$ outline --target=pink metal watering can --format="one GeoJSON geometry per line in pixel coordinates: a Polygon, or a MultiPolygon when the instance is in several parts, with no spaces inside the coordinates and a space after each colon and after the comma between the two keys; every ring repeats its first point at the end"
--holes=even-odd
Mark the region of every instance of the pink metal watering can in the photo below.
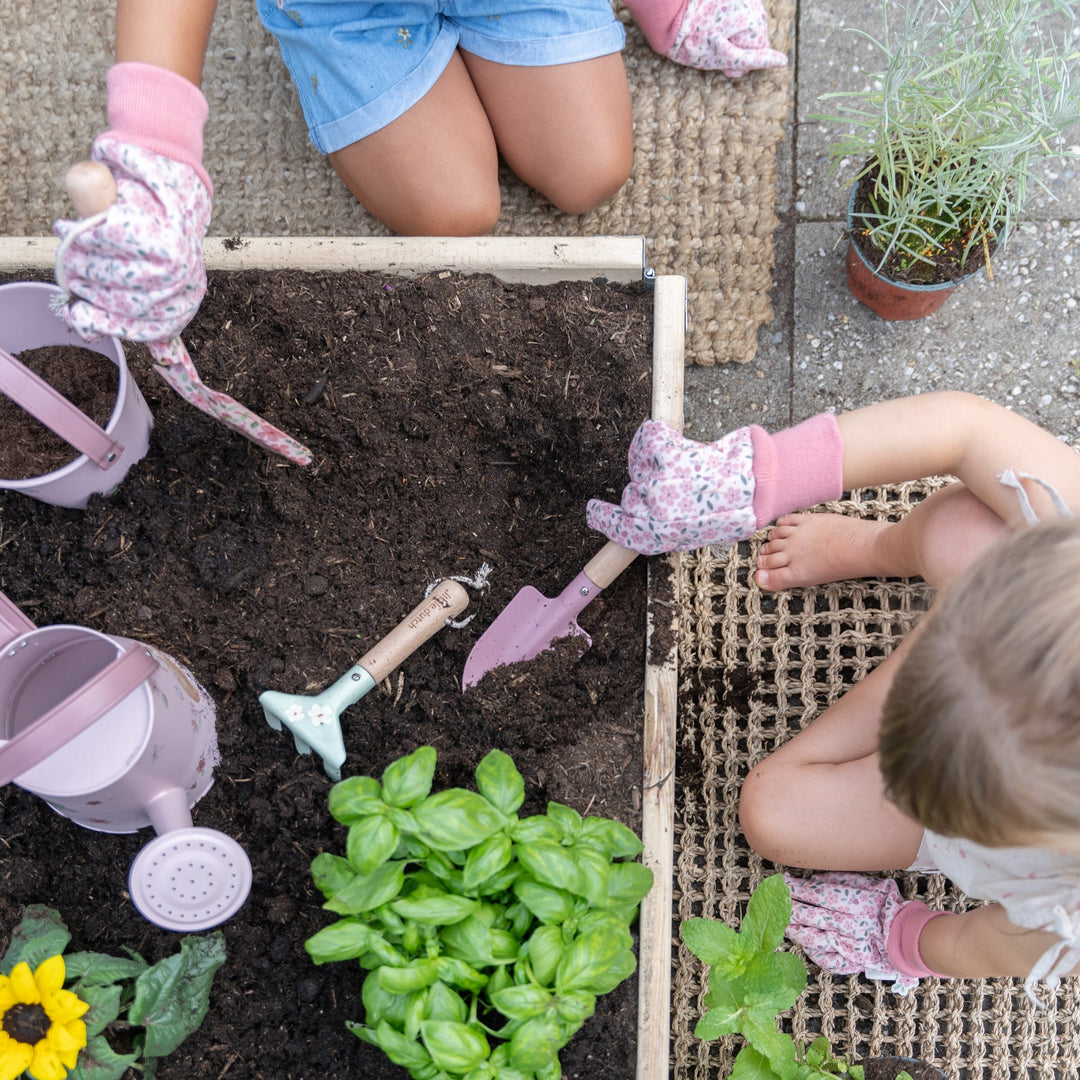
{"type": "Polygon", "coordinates": [[[191,808],[209,790],[218,758],[214,702],[187,670],[172,658],[138,642],[71,625],[36,626],[0,591],[0,786],[11,782],[45,799],[54,810],[88,830],[126,834],[151,825],[158,835],[140,851],[130,867],[128,883],[133,904],[147,920],[171,930],[200,931],[224,922],[243,905],[251,886],[251,865],[240,844],[220,831],[192,826],[191,808]]]}

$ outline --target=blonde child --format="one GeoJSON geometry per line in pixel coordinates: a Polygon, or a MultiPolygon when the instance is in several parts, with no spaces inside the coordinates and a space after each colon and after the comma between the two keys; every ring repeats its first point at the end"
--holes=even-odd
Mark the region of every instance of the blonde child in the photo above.
{"type": "Polygon", "coordinates": [[[808,726],[752,770],[741,791],[740,818],[749,845],[764,857],[787,866],[830,871],[806,877],[788,875],[795,907],[789,934],[826,970],[890,979],[904,993],[922,977],[1023,976],[1029,995],[1037,981],[1077,972],[1080,955],[1080,525],[1071,516],[1080,505],[1080,456],[1035,424],[974,395],[948,392],[895,400],[832,417],[826,413],[774,435],[750,426],[704,446],[650,421],[641,427],[630,452],[631,477],[620,506],[592,501],[589,524],[645,554],[737,541],[776,520],[757,560],[756,583],[770,591],[864,576],[922,576],[939,590],[929,613],[891,655],[808,726]],[[897,483],[940,473],[960,478],[894,523],[788,512],[837,497],[846,489],[897,483]],[[893,881],[856,872],[912,869],[942,871],[969,896],[990,902],[958,915],[903,901],[893,881]]]}

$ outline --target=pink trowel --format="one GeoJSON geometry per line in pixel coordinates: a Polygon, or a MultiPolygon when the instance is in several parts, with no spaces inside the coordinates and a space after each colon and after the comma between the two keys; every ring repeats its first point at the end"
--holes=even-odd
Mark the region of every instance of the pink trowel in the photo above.
{"type": "Polygon", "coordinates": [[[442,628],[446,621],[461,613],[468,604],[468,594],[462,585],[451,579],[443,579],[405,618],[335,682],[317,695],[303,695],[266,691],[258,697],[267,721],[273,729],[287,728],[293,736],[298,753],[307,754],[313,750],[321,756],[327,776],[336,781],[341,779],[341,768],[346,756],[340,720],[343,711],[358,701],[396,668],[407,657],[442,628]]]}
{"type": "Polygon", "coordinates": [[[610,540],[559,595],[550,600],[530,585],[521,589],[477,641],[466,660],[462,682],[463,691],[475,685],[489,671],[502,665],[533,659],[563,637],[575,636],[581,639],[581,653],[591,645],[591,638],[576,622],[578,614],[637,557],[637,553],[610,540]]]}

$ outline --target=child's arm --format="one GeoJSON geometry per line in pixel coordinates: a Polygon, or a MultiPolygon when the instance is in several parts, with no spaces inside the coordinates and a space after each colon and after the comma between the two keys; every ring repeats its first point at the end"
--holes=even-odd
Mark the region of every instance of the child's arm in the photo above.
{"type": "Polygon", "coordinates": [[[216,8],[216,0],[126,0],[117,0],[115,53],[117,63],[135,61],[167,69],[181,75],[198,87],[201,83],[202,72],[210,32],[216,8]]]}
{"type": "MultiPolygon", "coordinates": [[[[624,490],[620,506],[592,499],[587,514],[589,524],[621,544],[648,555],[745,539],[783,514],[838,497],[846,489],[915,480],[928,475],[955,474],[1002,519],[1013,525],[1024,521],[1017,493],[1001,484],[998,477],[1006,470],[1030,474],[1051,485],[1070,507],[1080,507],[1080,456],[1048,433],[1006,409],[966,392],[943,392],[893,400],[833,417],[824,413],[772,435],[755,425],[740,429],[709,445],[688,440],[661,423],[647,420],[636,433],[629,453],[630,482],[624,490]]],[[[1057,516],[1052,500],[1037,483],[1023,482],[1037,516],[1057,516]]]]}

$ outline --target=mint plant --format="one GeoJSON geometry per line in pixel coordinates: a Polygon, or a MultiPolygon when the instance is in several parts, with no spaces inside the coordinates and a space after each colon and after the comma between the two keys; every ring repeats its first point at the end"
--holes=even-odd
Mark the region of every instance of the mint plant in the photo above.
{"type": "Polygon", "coordinates": [[[423,747],[389,765],[380,778],[352,777],[335,784],[329,795],[329,813],[348,828],[344,856],[323,852],[312,861],[313,879],[326,898],[325,908],[341,917],[308,939],[305,945],[314,962],[355,961],[366,971],[361,990],[365,1022],[348,1024],[358,1037],[378,1047],[417,1080],[559,1080],[559,1052],[593,1012],[597,997],[616,988],[636,967],[629,927],[653,881],[651,870],[632,860],[642,849],[641,841],[624,825],[552,802],[544,815],[517,816],[525,796],[523,779],[508,754],[493,749],[476,767],[476,792],[457,788],[431,793],[437,751],[423,747]]]}
{"type": "MultiPolygon", "coordinates": [[[[808,984],[805,964],[796,954],[779,951],[792,913],[790,891],[780,873],[764,879],[751,896],[739,931],[718,920],[696,918],[683,921],[679,933],[690,951],[707,966],[706,1011],[695,1026],[695,1036],[708,1041],[730,1034],[740,1034],[745,1041],[734,1062],[730,1080],[819,1080],[831,1077],[864,1080],[864,1068],[832,1054],[828,1039],[821,1036],[808,1043],[800,1042],[778,1028],[777,1014],[793,1006],[808,984]]],[[[907,1073],[901,1072],[895,1080],[912,1080],[907,1073]]]]}
{"type": "Polygon", "coordinates": [[[36,1080],[119,1080],[131,1068],[150,1080],[156,1075],[156,1061],[174,1051],[201,1023],[207,1011],[213,975],[226,959],[222,932],[182,939],[179,951],[151,965],[132,949],[120,957],[96,952],[65,952],[72,936],[57,911],[41,904],[26,907],[0,963],[0,1077],[17,1077],[25,1072],[36,1080]]]}

